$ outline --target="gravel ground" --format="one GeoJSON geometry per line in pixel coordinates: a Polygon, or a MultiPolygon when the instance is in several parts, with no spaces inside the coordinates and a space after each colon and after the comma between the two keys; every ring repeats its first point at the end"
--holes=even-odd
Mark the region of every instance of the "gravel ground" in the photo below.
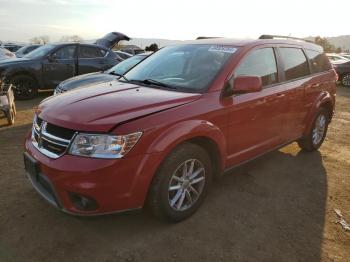
{"type": "Polygon", "coordinates": [[[163,223],[144,213],[123,214],[84,218],[67,215],[57,210],[44,201],[34,190],[24,175],[22,157],[24,135],[30,128],[34,108],[45,95],[32,101],[17,102],[18,113],[15,126],[9,127],[5,126],[5,119],[0,120],[0,261],[184,261],[350,261],[350,231],[346,232],[338,222],[334,209],[339,209],[350,224],[350,90],[339,86],[338,90],[336,114],[330,126],[327,138],[319,152],[309,153],[301,152],[295,143],[271,153],[236,170],[213,185],[204,204],[194,216],[184,222],[176,224],[163,223]]]}

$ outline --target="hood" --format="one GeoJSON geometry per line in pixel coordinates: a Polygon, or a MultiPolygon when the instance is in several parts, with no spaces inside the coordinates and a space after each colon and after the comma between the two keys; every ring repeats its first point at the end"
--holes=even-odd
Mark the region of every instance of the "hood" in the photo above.
{"type": "Polygon", "coordinates": [[[339,60],[330,62],[334,65],[339,65],[346,64],[350,64],[350,61],[348,60],[344,60],[346,59],[342,60],[339,60]]]}
{"type": "Polygon", "coordinates": [[[13,57],[15,58],[4,59],[6,60],[2,60],[1,59],[0,66],[5,65],[17,64],[24,63],[32,61],[31,59],[25,58],[19,58],[13,57]]]}
{"type": "Polygon", "coordinates": [[[77,89],[57,96],[51,97],[45,100],[40,104],[38,109],[39,117],[52,124],[70,129],[79,131],[100,132],[110,132],[117,124],[147,115],[178,106],[191,102],[199,98],[202,94],[185,93],[158,89],[114,81],[107,83],[101,84],[85,88],[83,90],[77,89]]]}
{"type": "Polygon", "coordinates": [[[74,77],[64,81],[59,84],[59,88],[64,91],[68,91],[79,87],[86,87],[92,85],[109,82],[119,78],[118,76],[113,75],[105,73],[97,72],[98,73],[93,73],[81,75],[74,77]]]}
{"type": "Polygon", "coordinates": [[[129,37],[121,33],[117,32],[111,32],[103,37],[103,38],[96,40],[95,44],[98,45],[103,46],[109,49],[111,49],[120,41],[124,40],[129,41],[130,39],[129,37]]]}
{"type": "Polygon", "coordinates": [[[336,70],[341,70],[346,69],[350,67],[350,61],[344,60],[340,60],[342,61],[333,61],[332,64],[333,68],[338,69],[336,70]]]}

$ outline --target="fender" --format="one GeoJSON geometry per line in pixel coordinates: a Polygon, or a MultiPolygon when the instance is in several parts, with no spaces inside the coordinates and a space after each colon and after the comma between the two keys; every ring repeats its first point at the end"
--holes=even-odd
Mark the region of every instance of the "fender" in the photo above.
{"type": "Polygon", "coordinates": [[[303,134],[303,135],[307,135],[311,130],[312,124],[316,116],[317,111],[319,110],[321,106],[326,104],[329,105],[330,103],[331,107],[331,116],[332,118],[334,107],[334,101],[330,93],[326,91],[324,91],[320,93],[318,97],[315,101],[308,113],[305,122],[305,128],[303,134]]]}
{"type": "Polygon", "coordinates": [[[24,74],[22,75],[27,75],[33,78],[38,84],[38,86],[39,90],[42,85],[41,77],[40,80],[37,76],[38,72],[40,75],[41,73],[42,68],[41,63],[36,63],[32,62],[29,66],[28,63],[22,64],[17,64],[9,65],[8,67],[4,67],[4,70],[2,71],[2,75],[6,75],[5,76],[10,79],[14,76],[24,74]]]}
{"type": "Polygon", "coordinates": [[[204,120],[185,120],[187,121],[180,122],[173,125],[164,131],[149,147],[147,153],[151,153],[162,152],[164,156],[168,155],[176,146],[186,141],[196,138],[205,138],[209,139],[216,144],[220,155],[221,168],[225,167],[225,163],[227,152],[227,146],[224,133],[216,126],[212,123],[204,120]]]}

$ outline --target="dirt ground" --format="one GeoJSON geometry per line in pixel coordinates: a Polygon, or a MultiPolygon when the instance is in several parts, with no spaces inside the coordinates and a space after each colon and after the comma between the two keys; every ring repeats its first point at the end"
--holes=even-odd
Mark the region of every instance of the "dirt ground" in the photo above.
{"type": "Polygon", "coordinates": [[[18,113],[14,127],[5,127],[5,119],[0,119],[0,261],[183,261],[333,261],[350,261],[350,232],[346,232],[339,224],[334,209],[340,209],[345,219],[350,222],[350,90],[339,86],[338,90],[336,114],[330,126],[327,138],[319,152],[309,153],[301,152],[296,143],[290,145],[241,167],[214,184],[204,204],[194,216],[184,222],[176,224],[163,223],[144,213],[111,215],[97,217],[83,218],[67,215],[57,210],[44,201],[34,190],[24,175],[22,159],[22,146],[24,134],[30,129],[34,108],[45,95],[35,100],[17,103],[18,113]]]}

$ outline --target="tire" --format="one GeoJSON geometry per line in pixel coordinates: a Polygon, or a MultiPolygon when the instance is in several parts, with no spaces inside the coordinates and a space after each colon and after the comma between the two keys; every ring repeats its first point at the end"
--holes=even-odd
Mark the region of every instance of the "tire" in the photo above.
{"type": "Polygon", "coordinates": [[[36,81],[32,77],[25,75],[16,75],[18,76],[14,76],[11,80],[12,85],[13,83],[13,89],[15,98],[19,100],[28,100],[33,98],[36,97],[38,90],[36,81]]]}
{"type": "Polygon", "coordinates": [[[14,108],[12,108],[8,110],[5,115],[6,115],[7,120],[8,124],[9,125],[13,125],[15,121],[15,115],[13,109],[14,108]]]}
{"type": "Polygon", "coordinates": [[[191,216],[200,206],[204,199],[212,179],[212,170],[210,158],[204,149],[197,145],[189,143],[185,143],[174,149],[166,158],[161,165],[152,181],[149,191],[147,202],[147,206],[158,219],[170,222],[179,222],[191,216]],[[184,176],[184,172],[185,165],[189,175],[184,176]],[[192,162],[193,163],[192,174],[191,171],[192,162]]]}
{"type": "Polygon", "coordinates": [[[350,73],[347,74],[343,76],[342,75],[341,81],[342,85],[348,87],[350,87],[350,73]]]}
{"type": "Polygon", "coordinates": [[[329,120],[329,114],[328,110],[324,108],[320,108],[320,109],[316,115],[315,119],[313,120],[312,127],[309,134],[308,134],[303,138],[298,141],[299,146],[304,150],[309,152],[318,150],[322,144],[326,136],[328,128],[329,120]]]}

